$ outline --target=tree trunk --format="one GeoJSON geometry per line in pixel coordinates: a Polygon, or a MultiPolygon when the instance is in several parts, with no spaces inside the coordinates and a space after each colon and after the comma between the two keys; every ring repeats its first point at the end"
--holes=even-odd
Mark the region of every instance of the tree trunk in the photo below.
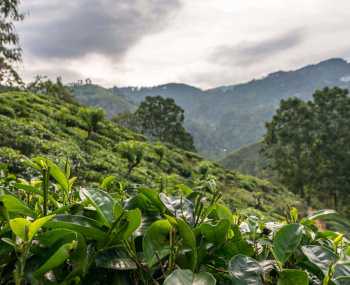
{"type": "Polygon", "coordinates": [[[334,190],[333,194],[334,208],[336,211],[338,208],[338,195],[337,190],[334,190]]]}

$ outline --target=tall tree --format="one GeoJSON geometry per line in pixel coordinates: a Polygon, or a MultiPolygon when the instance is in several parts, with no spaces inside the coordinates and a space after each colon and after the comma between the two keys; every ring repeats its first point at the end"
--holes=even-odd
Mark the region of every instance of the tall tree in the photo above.
{"type": "Polygon", "coordinates": [[[169,143],[186,150],[193,151],[195,150],[192,137],[186,130],[183,125],[184,121],[184,110],[176,104],[174,100],[170,98],[164,98],[160,96],[156,96],[154,97],[146,97],[134,114],[124,114],[114,118],[114,121],[132,130],[140,132],[150,139],[169,143]]]}
{"type": "Polygon", "coordinates": [[[267,130],[265,137],[263,150],[271,162],[271,168],[277,172],[282,183],[289,186],[294,192],[298,193],[303,197],[305,193],[305,189],[310,183],[310,168],[312,162],[310,148],[312,133],[313,120],[310,105],[297,98],[291,98],[286,100],[282,100],[278,109],[272,121],[266,124],[267,130]]]}
{"type": "Polygon", "coordinates": [[[22,49],[18,46],[19,42],[19,38],[15,30],[14,22],[21,21],[24,15],[19,12],[19,8],[20,0],[1,0],[0,3],[0,85],[11,85],[21,83],[20,77],[14,68],[14,64],[21,61],[22,49]]]}
{"type": "Polygon", "coordinates": [[[272,168],[276,170],[280,177],[282,182],[292,190],[303,195],[306,188],[318,192],[318,196],[322,197],[333,196],[333,207],[338,208],[339,204],[338,194],[342,193],[343,197],[349,197],[350,177],[350,100],[348,91],[338,88],[326,88],[321,91],[316,91],[313,96],[313,101],[305,102],[295,98],[282,101],[280,107],[271,122],[267,123],[267,133],[264,139],[264,152],[270,159],[272,168]]]}

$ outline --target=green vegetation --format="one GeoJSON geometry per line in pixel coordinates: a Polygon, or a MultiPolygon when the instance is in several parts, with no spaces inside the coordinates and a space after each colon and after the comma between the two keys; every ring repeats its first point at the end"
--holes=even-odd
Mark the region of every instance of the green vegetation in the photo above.
{"type": "MultiPolygon", "coordinates": [[[[90,124],[79,115],[87,109],[74,102],[68,102],[55,94],[36,94],[25,92],[0,93],[0,163],[8,163],[8,171],[15,174],[20,173],[25,179],[31,174],[19,161],[26,156],[31,157],[39,155],[44,155],[62,166],[65,161],[58,161],[58,157],[70,159],[74,176],[79,176],[79,185],[85,185],[91,183],[98,183],[106,177],[111,175],[125,184],[127,188],[132,188],[136,185],[159,188],[166,188],[171,192],[177,192],[181,183],[193,188],[203,176],[202,169],[203,159],[195,153],[182,150],[170,145],[148,142],[143,136],[130,131],[104,118],[98,122],[97,128],[89,134],[90,124]],[[124,144],[142,146],[142,157],[136,166],[131,167],[137,160],[133,160],[134,154],[125,153],[124,144]],[[128,176],[129,165],[132,169],[128,176]]],[[[247,176],[243,176],[233,171],[226,171],[215,163],[207,162],[208,174],[215,177],[217,185],[222,191],[225,199],[233,207],[242,209],[258,207],[266,215],[283,214],[287,205],[296,205],[303,208],[297,197],[281,187],[277,187],[266,181],[247,176]],[[264,193],[260,203],[257,198],[264,193]]]]}
{"type": "Polygon", "coordinates": [[[144,100],[134,114],[123,114],[112,119],[114,121],[128,128],[141,133],[151,140],[158,140],[162,142],[170,143],[180,148],[190,151],[195,151],[192,136],[187,132],[183,126],[184,120],[184,110],[175,104],[173,99],[157,96],[155,97],[146,97],[144,100]]]}
{"type": "Polygon", "coordinates": [[[115,116],[115,115],[132,111],[136,110],[136,106],[123,96],[119,94],[112,92],[112,90],[106,89],[97,85],[91,84],[87,84],[83,85],[77,85],[69,87],[69,89],[73,95],[76,100],[82,104],[87,105],[94,107],[99,107],[104,109],[109,117],[115,116]]]}
{"type": "Polygon", "coordinates": [[[253,144],[241,148],[238,150],[233,152],[220,161],[220,164],[229,169],[236,170],[240,172],[248,175],[252,175],[257,177],[264,178],[272,179],[275,177],[272,173],[271,169],[268,168],[268,161],[261,152],[262,146],[260,142],[253,144]]]}
{"type": "Polygon", "coordinates": [[[19,40],[18,36],[15,31],[14,22],[21,21],[23,17],[18,8],[20,0],[2,0],[0,3],[0,34],[1,32],[0,41],[0,85],[11,85],[21,83],[20,77],[14,68],[14,64],[21,61],[22,52],[18,45],[19,40]]]}
{"type": "Polygon", "coordinates": [[[278,175],[281,182],[294,192],[309,200],[316,196],[325,201],[331,207],[344,210],[348,215],[349,191],[350,182],[349,177],[350,153],[350,98],[347,90],[337,88],[327,89],[316,91],[313,96],[313,100],[305,102],[297,98],[293,98],[282,101],[279,109],[271,122],[267,123],[267,133],[264,140],[264,154],[270,159],[272,168],[278,175]]]}
{"type": "Polygon", "coordinates": [[[134,191],[123,190],[123,196],[116,192],[108,192],[97,189],[106,187],[111,178],[106,178],[99,187],[78,187],[68,162],[63,169],[43,156],[24,161],[33,170],[35,181],[20,179],[2,174],[0,182],[0,233],[0,284],[166,284],[199,284],[203,285],[238,284],[264,285],[273,284],[286,285],[290,284],[301,285],[313,284],[334,285],[348,284],[350,267],[350,244],[346,236],[335,229],[340,229],[349,235],[350,225],[333,211],[320,211],[305,218],[300,217],[296,208],[292,208],[286,217],[278,221],[267,221],[256,216],[247,216],[236,211],[232,212],[222,202],[220,192],[212,182],[209,187],[183,188],[175,195],[165,191],[142,187],[134,191]],[[316,220],[330,220],[335,231],[318,231],[316,220]]]}

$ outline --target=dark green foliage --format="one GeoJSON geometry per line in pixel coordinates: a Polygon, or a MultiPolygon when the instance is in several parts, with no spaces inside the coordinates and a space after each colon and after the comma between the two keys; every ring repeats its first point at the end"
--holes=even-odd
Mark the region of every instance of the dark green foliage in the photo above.
{"type": "Polygon", "coordinates": [[[175,104],[175,100],[168,98],[164,98],[160,96],[154,97],[146,97],[134,114],[124,114],[114,119],[118,123],[135,131],[140,132],[150,139],[172,144],[180,148],[191,151],[195,151],[192,137],[185,129],[183,125],[184,121],[184,110],[175,104]]]}
{"type": "Polygon", "coordinates": [[[28,84],[27,86],[27,90],[34,93],[43,94],[47,94],[51,96],[56,96],[68,102],[74,103],[74,100],[72,95],[68,89],[63,85],[61,78],[57,78],[56,82],[53,82],[45,77],[37,76],[34,81],[28,84]]]}
{"type": "Polygon", "coordinates": [[[105,118],[105,113],[103,109],[99,108],[100,109],[88,108],[82,108],[79,113],[81,117],[85,122],[87,126],[88,136],[89,137],[91,136],[92,132],[97,132],[99,127],[99,123],[105,118]]]}
{"type": "Polygon", "coordinates": [[[128,162],[128,169],[127,176],[129,176],[132,170],[140,164],[142,160],[144,153],[144,148],[141,142],[135,142],[129,141],[131,142],[123,142],[116,146],[118,150],[121,154],[122,158],[126,159],[128,162]]]}
{"type": "Polygon", "coordinates": [[[346,205],[349,197],[350,175],[349,176],[350,155],[350,107],[350,98],[347,91],[339,88],[327,88],[321,91],[316,91],[313,97],[313,101],[304,102],[297,98],[293,98],[283,101],[272,121],[267,124],[267,133],[264,140],[265,155],[270,158],[272,167],[279,175],[282,182],[295,192],[304,196],[306,191],[310,191],[309,196],[313,193],[327,201],[329,196],[333,196],[333,204],[327,204],[337,208],[342,204],[346,205]],[[338,201],[338,195],[342,196],[341,202],[338,201]]]}
{"type": "Polygon", "coordinates": [[[19,21],[23,19],[23,15],[20,13],[19,8],[20,0],[1,0],[0,3],[0,70],[0,85],[11,85],[15,84],[22,83],[20,77],[14,68],[14,64],[21,61],[21,50],[18,46],[19,40],[18,36],[15,31],[14,22],[19,21]]]}
{"type": "MultiPolygon", "coordinates": [[[[45,157],[37,157],[24,163],[34,171],[37,180],[22,180],[0,174],[0,230],[2,234],[0,241],[0,284],[51,284],[53,279],[60,284],[111,284],[224,285],[229,284],[270,285],[344,284],[349,279],[350,265],[349,241],[346,237],[350,234],[350,223],[333,211],[321,211],[301,219],[296,208],[291,208],[289,213],[277,220],[267,219],[232,211],[223,204],[220,191],[211,183],[210,192],[197,185],[171,196],[164,188],[162,192],[148,188],[138,187],[132,191],[124,191],[123,196],[114,192],[108,193],[90,185],[82,188],[74,186],[77,178],[71,176],[72,170],[68,161],[62,168],[45,157]],[[335,231],[320,231],[314,219],[328,219],[345,226],[343,233],[335,231]]],[[[108,185],[111,179],[106,177],[102,186],[108,185]]],[[[340,224],[334,223],[334,228],[340,230],[340,224]]]]}

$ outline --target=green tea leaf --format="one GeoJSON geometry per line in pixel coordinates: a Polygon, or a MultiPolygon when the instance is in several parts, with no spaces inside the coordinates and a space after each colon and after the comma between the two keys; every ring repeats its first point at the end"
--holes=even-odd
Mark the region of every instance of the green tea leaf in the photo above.
{"type": "Polygon", "coordinates": [[[329,249],[322,246],[314,245],[308,245],[302,247],[302,251],[309,260],[312,263],[318,267],[323,273],[323,274],[327,275],[329,270],[330,266],[338,260],[337,256],[330,250],[329,249]]]}
{"type": "Polygon", "coordinates": [[[23,218],[15,218],[17,219],[13,219],[9,222],[11,230],[15,233],[15,235],[19,237],[23,240],[26,241],[28,238],[28,232],[31,222],[23,218]]]}
{"type": "Polygon", "coordinates": [[[211,274],[207,272],[193,273],[193,272],[189,270],[185,270],[177,269],[168,276],[165,280],[163,284],[164,285],[215,285],[216,281],[212,274],[211,274]]]}
{"type": "Polygon", "coordinates": [[[69,180],[66,176],[64,172],[54,163],[52,161],[48,161],[49,169],[50,174],[63,189],[64,191],[68,193],[70,188],[69,180]]]}
{"type": "Polygon", "coordinates": [[[28,216],[32,216],[30,217],[36,216],[35,212],[22,202],[22,201],[11,195],[4,195],[0,196],[0,201],[2,201],[6,208],[8,212],[28,216]]]}
{"type": "Polygon", "coordinates": [[[284,226],[277,231],[273,240],[273,252],[277,260],[283,265],[295,251],[299,245],[301,241],[303,234],[303,227],[298,224],[289,224],[284,226]]]}
{"type": "Polygon", "coordinates": [[[56,216],[54,215],[49,215],[51,216],[46,216],[38,219],[33,222],[29,225],[28,238],[30,240],[34,239],[33,238],[40,228],[50,220],[56,216]]]}
{"type": "Polygon", "coordinates": [[[230,225],[229,221],[225,219],[224,220],[220,220],[216,225],[213,225],[206,223],[200,225],[200,231],[207,241],[211,242],[217,245],[220,244],[226,240],[227,235],[230,225]]]}
{"type": "Polygon", "coordinates": [[[84,198],[88,199],[91,204],[95,207],[97,212],[103,223],[105,226],[110,227],[114,220],[114,207],[116,203],[114,199],[107,193],[103,191],[95,189],[87,189],[83,188],[82,190],[81,188],[81,194],[84,198]]]}
{"type": "Polygon", "coordinates": [[[74,249],[75,249],[77,245],[77,241],[73,241],[73,242],[62,245],[42,266],[33,274],[37,278],[49,271],[59,266],[65,262],[70,256],[70,252],[74,249]]]}
{"type": "Polygon", "coordinates": [[[263,285],[261,277],[263,270],[257,261],[247,256],[241,255],[240,254],[235,256],[229,261],[228,268],[229,274],[237,281],[236,283],[244,285],[263,285]]]}
{"type": "Polygon", "coordinates": [[[97,223],[96,221],[91,219],[84,216],[74,215],[67,215],[61,214],[63,215],[56,215],[56,217],[47,223],[46,222],[45,227],[52,228],[64,228],[79,232],[88,239],[96,239],[97,241],[104,240],[106,236],[106,232],[101,229],[101,224],[97,223]]]}
{"type": "Polygon", "coordinates": [[[309,281],[307,273],[301,270],[291,269],[286,269],[282,271],[281,270],[279,277],[277,285],[308,285],[309,283],[309,281]]]}
{"type": "Polygon", "coordinates": [[[169,233],[172,228],[168,220],[159,220],[151,224],[151,225],[146,232],[143,241],[143,246],[144,256],[148,265],[151,267],[158,262],[158,258],[162,259],[170,253],[169,233]]]}

